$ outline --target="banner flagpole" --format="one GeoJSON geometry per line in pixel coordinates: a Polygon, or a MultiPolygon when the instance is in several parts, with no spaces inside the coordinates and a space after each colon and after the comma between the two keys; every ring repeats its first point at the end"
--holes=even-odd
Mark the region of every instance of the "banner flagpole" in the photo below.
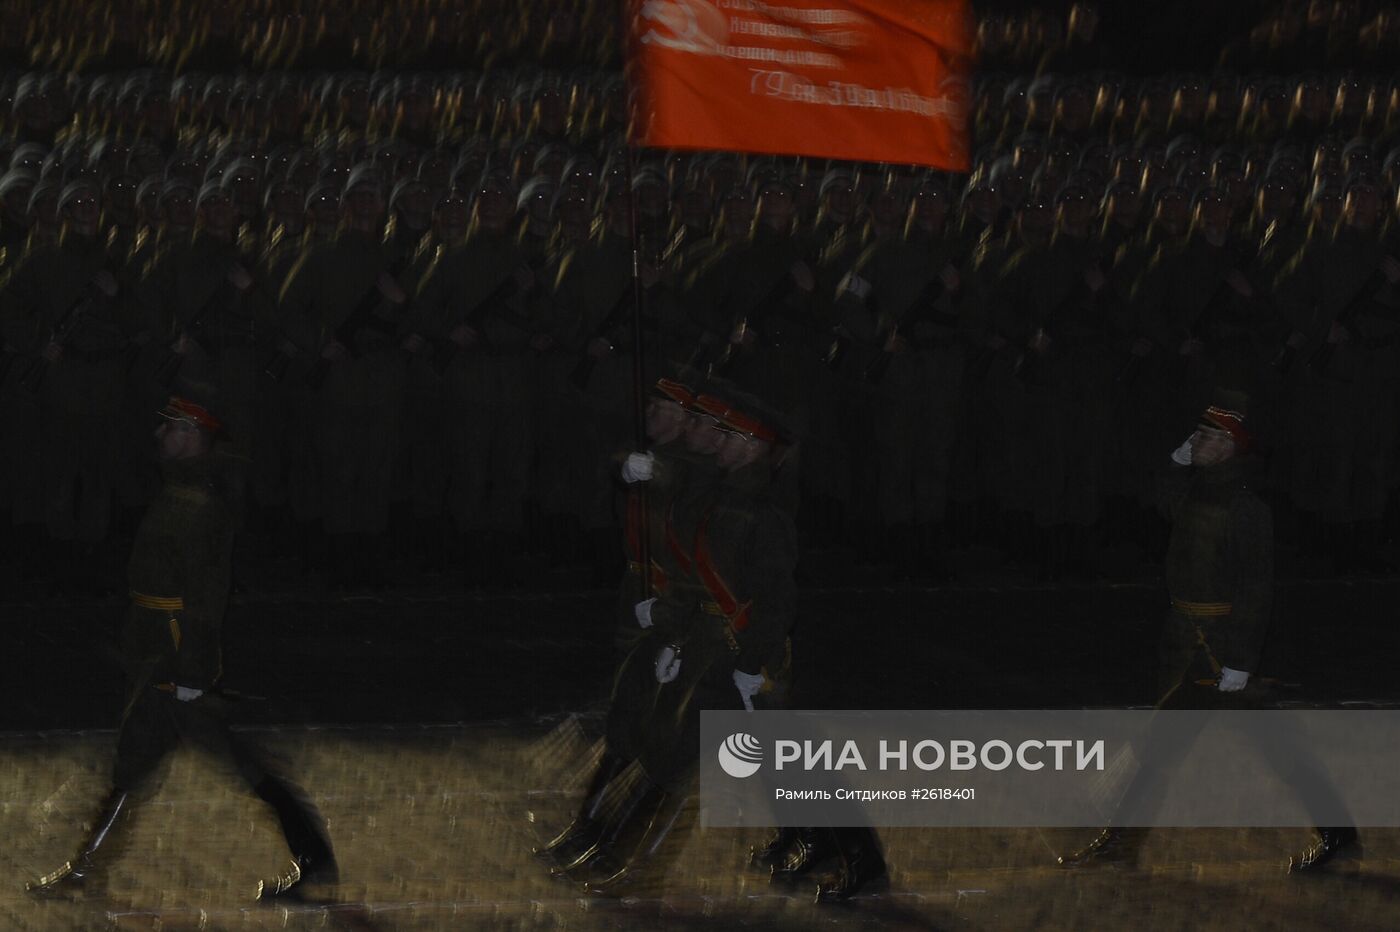
{"type": "MultiPolygon", "coordinates": [[[[632,255],[632,405],[634,446],[637,451],[646,451],[648,440],[645,427],[645,402],[646,394],[644,356],[643,317],[645,294],[641,276],[641,257],[640,228],[635,186],[635,149],[632,129],[636,114],[629,112],[629,128],[626,141],[627,198],[632,255]]],[[[651,578],[649,500],[646,483],[636,483],[636,494],[639,499],[637,537],[642,599],[652,598],[651,578]]]]}

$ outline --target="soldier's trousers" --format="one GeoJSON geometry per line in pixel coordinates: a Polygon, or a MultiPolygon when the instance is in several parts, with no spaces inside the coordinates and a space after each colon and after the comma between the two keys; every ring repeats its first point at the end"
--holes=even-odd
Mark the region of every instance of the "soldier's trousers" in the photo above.
{"type": "MultiPolygon", "coordinates": [[[[1256,677],[1242,691],[1221,693],[1215,684],[1216,675],[1208,644],[1198,634],[1194,619],[1173,611],[1168,621],[1161,645],[1161,679],[1166,688],[1155,706],[1158,711],[1191,710],[1250,711],[1266,708],[1263,688],[1256,677]]],[[[1140,755],[1141,764],[1121,799],[1115,824],[1139,824],[1149,819],[1165,797],[1173,767],[1188,754],[1207,718],[1199,715],[1190,719],[1195,731],[1175,723],[1170,727],[1151,727],[1140,755]]],[[[1338,811],[1343,807],[1329,778],[1302,743],[1301,736],[1291,737],[1281,732],[1252,742],[1252,751],[1262,754],[1276,773],[1307,803],[1325,800],[1328,811],[1338,811]]]]}
{"type": "Polygon", "coordinates": [[[168,754],[182,744],[197,748],[232,763],[250,787],[257,787],[268,775],[258,751],[229,730],[226,720],[227,702],[210,694],[188,702],[177,701],[173,693],[160,689],[144,679],[133,684],[120,727],[113,779],[115,788],[139,793],[168,754]]]}
{"type": "Polygon", "coordinates": [[[656,708],[660,686],[655,675],[655,657],[664,645],[663,640],[650,632],[643,632],[633,643],[619,667],[616,675],[605,725],[606,742],[609,752],[629,760],[641,758],[649,736],[648,719],[656,708]]]}
{"type": "Polygon", "coordinates": [[[640,757],[643,768],[652,782],[674,788],[688,778],[698,762],[701,712],[705,710],[739,711],[744,707],[733,680],[734,656],[723,638],[718,619],[708,619],[709,626],[693,633],[681,646],[681,667],[677,679],[658,687],[654,706],[646,721],[645,746],[640,757]]]}

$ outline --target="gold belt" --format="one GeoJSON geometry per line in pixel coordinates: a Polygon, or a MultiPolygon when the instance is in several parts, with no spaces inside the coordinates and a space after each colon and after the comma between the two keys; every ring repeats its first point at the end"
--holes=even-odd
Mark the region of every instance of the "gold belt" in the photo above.
{"type": "Polygon", "coordinates": [[[1205,617],[1229,615],[1232,611],[1232,603],[1226,602],[1195,602],[1173,598],[1172,603],[1173,609],[1188,617],[1205,617]]]}
{"type": "Polygon", "coordinates": [[[184,609],[183,597],[162,597],[131,591],[130,596],[133,603],[137,606],[158,611],[178,612],[184,609]]]}
{"type": "Polygon", "coordinates": [[[719,604],[714,602],[705,601],[700,603],[700,608],[705,614],[724,618],[728,617],[719,604]]]}

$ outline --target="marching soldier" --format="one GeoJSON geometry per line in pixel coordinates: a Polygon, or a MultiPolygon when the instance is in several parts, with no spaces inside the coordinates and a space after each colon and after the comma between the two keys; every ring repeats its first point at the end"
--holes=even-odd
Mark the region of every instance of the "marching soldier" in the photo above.
{"type": "Polygon", "coordinates": [[[228,729],[223,717],[221,631],[229,593],[237,504],[231,497],[224,457],[214,444],[223,428],[207,391],[190,386],[185,395],[171,397],[160,413],[164,420],[156,432],[164,482],[138,529],[128,569],[132,601],[122,638],[122,658],[130,689],[119,733],[111,788],[87,838],[73,859],[26,887],[37,896],[69,895],[102,881],[124,823],[161,760],[182,741],[231,757],[254,792],[274,809],[293,858],[286,872],[258,884],[259,898],[279,897],[308,882],[335,882],[336,861],[317,813],[294,786],[269,773],[257,753],[228,729]]]}
{"type": "Polygon", "coordinates": [[[605,791],[642,752],[658,686],[654,672],[655,656],[700,597],[689,546],[697,524],[697,508],[717,477],[712,461],[716,440],[711,418],[696,407],[696,395],[688,385],[665,377],[655,383],[646,414],[650,451],[629,453],[618,472],[628,488],[624,543],[629,565],[620,590],[616,643],[623,656],[615,680],[608,714],[603,757],[595,770],[575,820],[536,854],[554,863],[563,874],[577,875],[599,851],[606,823],[600,816],[605,791]],[[640,546],[643,527],[648,533],[651,596],[644,598],[640,546]]]}
{"type": "MultiPolygon", "coordinates": [[[[1201,416],[1195,432],[1171,454],[1172,466],[1161,487],[1161,507],[1173,525],[1164,570],[1173,608],[1162,640],[1158,709],[1260,709],[1259,687],[1248,689],[1259,663],[1272,608],[1274,580],[1273,516],[1256,491],[1257,465],[1250,453],[1253,439],[1246,426],[1248,397],[1237,391],[1220,391],[1201,416]]],[[[1144,813],[1166,791],[1160,768],[1190,750],[1174,741],[1171,749],[1149,744],[1146,759],[1126,791],[1121,807],[1144,813]]],[[[1145,831],[1114,826],[1103,831],[1088,846],[1058,859],[1064,867],[1116,861],[1134,862],[1145,831]]],[[[1318,842],[1290,862],[1290,871],[1313,871],[1357,842],[1355,828],[1318,828],[1318,842]]],[[[1310,780],[1314,793],[1327,791],[1325,780],[1295,754],[1277,762],[1283,774],[1297,785],[1310,780]]]]}

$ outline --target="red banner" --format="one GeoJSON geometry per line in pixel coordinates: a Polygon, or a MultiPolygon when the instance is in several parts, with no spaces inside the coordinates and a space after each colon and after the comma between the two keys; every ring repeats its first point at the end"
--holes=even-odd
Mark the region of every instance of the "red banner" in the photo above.
{"type": "Polygon", "coordinates": [[[645,146],[680,149],[713,149],[926,165],[959,172],[969,168],[968,120],[973,33],[967,0],[632,0],[629,67],[636,101],[635,142],[645,146]]]}

